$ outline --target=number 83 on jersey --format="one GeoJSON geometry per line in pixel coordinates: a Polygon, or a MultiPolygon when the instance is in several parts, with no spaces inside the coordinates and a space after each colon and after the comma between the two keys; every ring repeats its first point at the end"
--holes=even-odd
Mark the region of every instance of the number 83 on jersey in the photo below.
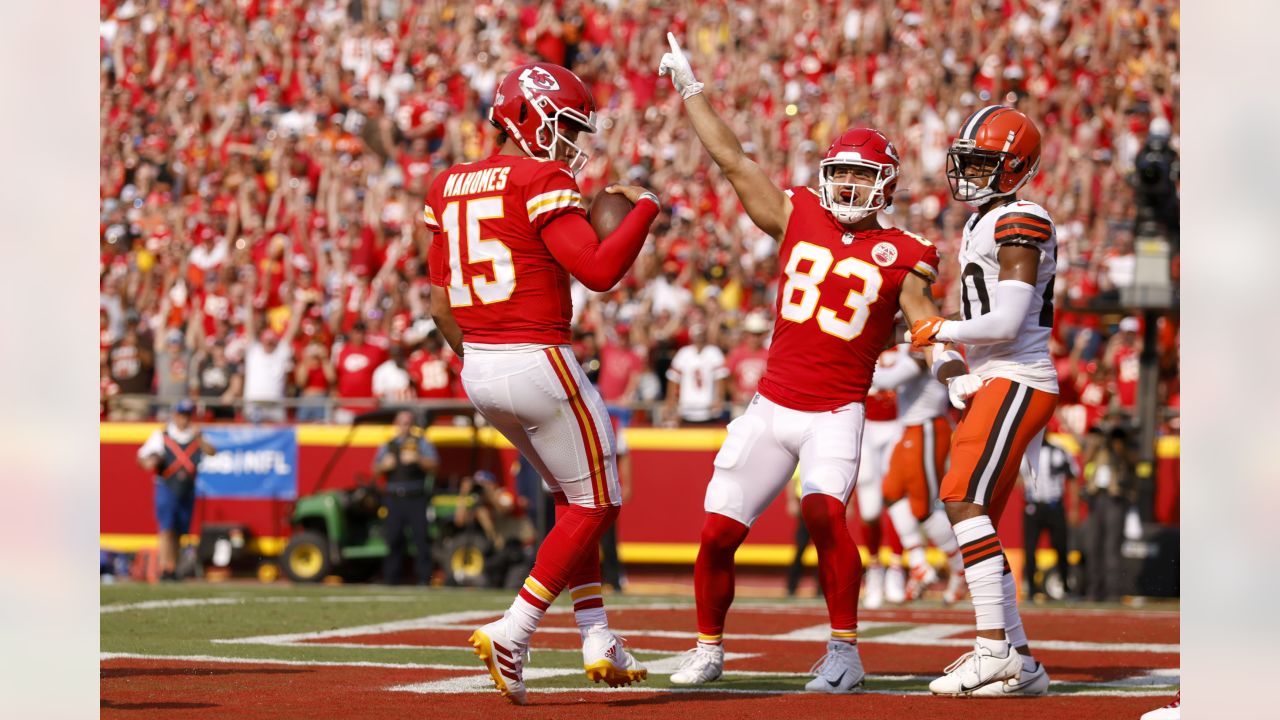
{"type": "Polygon", "coordinates": [[[819,328],[826,333],[849,342],[861,335],[870,316],[871,305],[878,299],[883,280],[880,270],[873,264],[854,257],[846,257],[835,263],[834,254],[828,248],[801,241],[794,246],[784,269],[785,280],[779,316],[792,322],[803,323],[816,315],[819,328]],[[820,285],[832,274],[845,278],[859,278],[862,282],[862,290],[849,290],[842,307],[835,309],[820,305],[821,295],[820,285]],[[840,314],[846,310],[852,311],[847,319],[841,319],[840,314]]]}

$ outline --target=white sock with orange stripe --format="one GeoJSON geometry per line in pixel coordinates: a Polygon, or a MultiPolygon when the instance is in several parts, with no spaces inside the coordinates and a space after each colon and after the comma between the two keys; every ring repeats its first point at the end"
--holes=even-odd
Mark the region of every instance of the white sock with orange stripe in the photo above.
{"type": "Polygon", "coordinates": [[[1004,559],[1002,546],[987,515],[979,516],[962,521],[953,527],[964,558],[965,574],[975,612],[977,630],[1005,630],[1002,582],[1004,559]]]}
{"type": "Polygon", "coordinates": [[[584,641],[591,630],[608,631],[608,621],[602,598],[600,581],[579,586],[569,589],[573,602],[575,619],[581,636],[584,641]]]}

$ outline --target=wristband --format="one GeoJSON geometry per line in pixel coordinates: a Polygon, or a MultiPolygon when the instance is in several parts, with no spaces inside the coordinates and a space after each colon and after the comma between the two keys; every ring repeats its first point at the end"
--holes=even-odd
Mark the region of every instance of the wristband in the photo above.
{"type": "Polygon", "coordinates": [[[931,373],[935,379],[938,379],[938,373],[942,366],[951,361],[956,360],[963,362],[964,358],[957,352],[953,350],[946,350],[936,356],[931,368],[931,373]]]}
{"type": "Polygon", "coordinates": [[[638,201],[647,199],[652,201],[657,207],[659,212],[661,211],[662,207],[660,200],[653,191],[646,191],[639,196],[638,201]]]}

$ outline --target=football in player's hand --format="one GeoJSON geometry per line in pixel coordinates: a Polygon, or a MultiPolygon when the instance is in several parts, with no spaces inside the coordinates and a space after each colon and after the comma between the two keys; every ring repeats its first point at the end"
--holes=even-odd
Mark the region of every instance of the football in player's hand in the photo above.
{"type": "Polygon", "coordinates": [[[622,193],[610,193],[602,190],[594,196],[588,212],[588,219],[598,238],[604,239],[614,232],[634,206],[622,193]]]}

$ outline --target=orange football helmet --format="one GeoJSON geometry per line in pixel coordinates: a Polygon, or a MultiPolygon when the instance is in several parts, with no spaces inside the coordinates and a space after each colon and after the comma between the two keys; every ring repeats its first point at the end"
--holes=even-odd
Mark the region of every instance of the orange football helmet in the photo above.
{"type": "Polygon", "coordinates": [[[1037,173],[1040,160],[1041,136],[1037,127],[1026,115],[1008,106],[993,105],[978,110],[966,119],[949,149],[947,174],[953,198],[967,203],[982,204],[993,199],[1014,194],[1037,173]]]}

